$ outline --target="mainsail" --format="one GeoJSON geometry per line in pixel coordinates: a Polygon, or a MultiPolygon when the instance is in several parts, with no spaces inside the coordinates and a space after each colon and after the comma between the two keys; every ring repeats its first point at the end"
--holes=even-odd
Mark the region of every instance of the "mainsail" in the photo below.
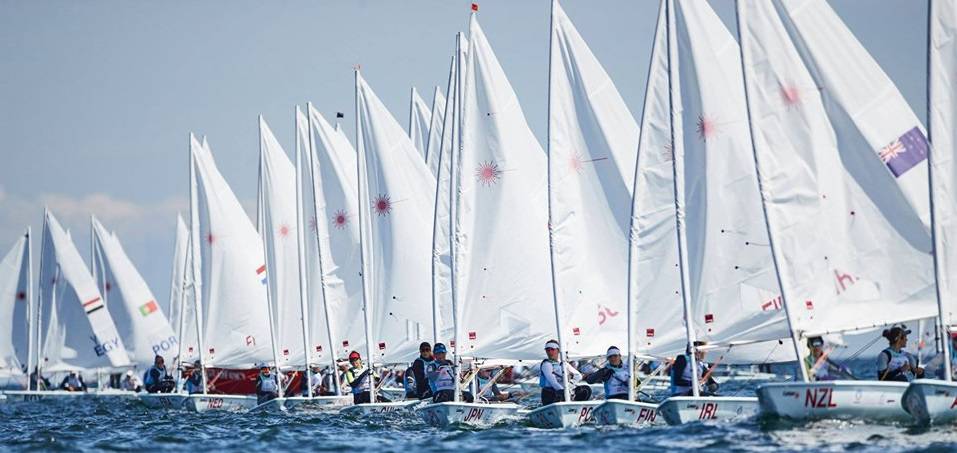
{"type": "Polygon", "coordinates": [[[415,147],[419,152],[423,161],[426,159],[428,142],[430,134],[431,114],[431,110],[429,106],[418,93],[415,87],[411,88],[409,127],[409,136],[415,147]]]}
{"type": "Polygon", "coordinates": [[[261,239],[232,191],[216,167],[209,149],[191,138],[191,151],[196,187],[195,216],[194,250],[199,250],[199,271],[195,277],[201,284],[200,315],[204,365],[210,367],[241,369],[251,368],[265,362],[273,362],[269,333],[266,288],[267,270],[264,261],[261,239]]]}
{"type": "Polygon", "coordinates": [[[431,221],[434,202],[435,179],[403,130],[357,71],[356,78],[359,215],[363,260],[363,283],[365,287],[365,307],[371,328],[369,342],[377,363],[403,363],[416,356],[419,342],[432,332],[430,305],[430,259],[431,221]]]}
{"type": "Polygon", "coordinates": [[[552,264],[556,296],[560,304],[570,308],[562,314],[575,322],[571,338],[579,341],[578,352],[600,354],[608,345],[619,344],[626,338],[627,252],[630,202],[639,135],[639,128],[612,81],[556,0],[552,4],[551,59],[549,67],[549,104],[548,153],[550,223],[552,230],[552,264]]]}
{"type": "Polygon", "coordinates": [[[13,246],[0,262],[0,332],[8,332],[0,337],[0,374],[21,374],[30,361],[27,354],[32,351],[29,325],[32,324],[33,314],[29,291],[29,235],[26,234],[17,239],[13,246]]]}
{"type": "Polygon", "coordinates": [[[39,299],[46,333],[42,349],[43,362],[40,368],[45,372],[55,372],[73,370],[90,370],[98,368],[117,368],[131,365],[127,351],[93,279],[72,241],[51,212],[46,210],[42,246],[39,285],[39,299]]]}
{"type": "Polygon", "coordinates": [[[435,169],[437,162],[433,162],[438,158],[439,149],[442,143],[442,136],[444,128],[444,118],[447,102],[439,87],[435,87],[433,98],[428,137],[425,154],[426,162],[433,174],[436,174],[435,169]]]}
{"type": "Polygon", "coordinates": [[[155,356],[160,355],[171,359],[178,349],[177,338],[162,309],[144,280],[126,254],[115,233],[111,233],[94,217],[91,221],[93,232],[93,256],[92,273],[108,310],[125,345],[131,361],[138,366],[147,367],[151,365],[155,356]]]}

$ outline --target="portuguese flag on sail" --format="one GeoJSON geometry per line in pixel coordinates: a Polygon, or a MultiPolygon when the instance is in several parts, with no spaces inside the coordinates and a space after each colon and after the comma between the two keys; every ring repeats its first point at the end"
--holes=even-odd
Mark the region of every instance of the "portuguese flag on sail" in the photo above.
{"type": "Polygon", "coordinates": [[[158,307],[157,303],[153,300],[151,300],[145,304],[140,306],[139,310],[142,316],[147,316],[157,311],[158,307]]]}

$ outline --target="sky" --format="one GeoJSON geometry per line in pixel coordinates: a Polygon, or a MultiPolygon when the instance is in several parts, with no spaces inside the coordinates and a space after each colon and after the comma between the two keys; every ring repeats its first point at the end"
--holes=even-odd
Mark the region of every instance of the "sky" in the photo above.
{"type": "MultiPolygon", "coordinates": [[[[134,1],[128,0],[0,0],[0,257],[29,225],[39,239],[44,205],[72,232],[82,256],[89,257],[89,226],[91,213],[116,233],[158,300],[165,306],[169,293],[176,213],[188,211],[188,132],[207,136],[220,170],[250,214],[254,216],[259,148],[257,118],[262,113],[289,154],[294,151],[294,107],[310,101],[330,120],[343,111],[347,135],[354,137],[354,65],[361,64],[363,76],[404,127],[408,123],[410,89],[414,84],[430,103],[433,87],[446,85],[455,32],[466,31],[471,2],[456,0],[205,0],[134,1]]],[[[614,81],[633,115],[639,119],[658,5],[658,0],[562,0],[562,6],[614,81]]],[[[920,118],[925,118],[927,6],[925,0],[828,0],[896,84],[920,118]]],[[[516,92],[531,127],[541,142],[546,143],[549,0],[482,0],[478,18],[516,92]]],[[[733,0],[709,1],[732,32],[736,34],[733,0]]]]}

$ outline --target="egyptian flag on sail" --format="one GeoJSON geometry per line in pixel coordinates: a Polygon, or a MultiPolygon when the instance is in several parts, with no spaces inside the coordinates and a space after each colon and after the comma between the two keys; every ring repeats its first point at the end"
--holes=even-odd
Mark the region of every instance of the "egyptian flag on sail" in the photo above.
{"type": "Polygon", "coordinates": [[[101,309],[105,306],[100,296],[96,297],[87,301],[82,304],[84,310],[87,315],[90,315],[95,312],[101,309]]]}

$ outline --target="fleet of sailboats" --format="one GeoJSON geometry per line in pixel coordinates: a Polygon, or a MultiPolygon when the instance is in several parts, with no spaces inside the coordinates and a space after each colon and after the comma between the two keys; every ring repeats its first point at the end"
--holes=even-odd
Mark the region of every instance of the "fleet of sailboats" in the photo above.
{"type": "Polygon", "coordinates": [[[926,130],[894,84],[825,0],[736,0],[737,37],[704,0],[660,0],[641,117],[633,116],[612,80],[557,0],[552,0],[548,76],[548,135],[544,148],[534,134],[473,7],[466,33],[457,33],[446,88],[435,87],[430,105],[412,88],[407,129],[401,126],[355,67],[356,134],[354,143],[311,104],[295,110],[295,150],[292,159],[261,116],[257,211],[253,222],[217,168],[207,140],[189,135],[189,219],[177,218],[169,302],[158,302],[114,233],[92,216],[90,267],[51,211],[45,211],[37,276],[34,280],[29,228],[0,260],[0,331],[0,381],[11,399],[73,398],[84,393],[42,388],[43,373],[112,374],[147,369],[157,355],[169,358],[173,392],[138,394],[146,407],[200,412],[334,408],[354,417],[411,409],[427,424],[488,426],[520,415],[543,429],[585,424],[647,425],[734,420],[760,415],[799,419],[913,420],[935,424],[957,420],[957,392],[950,349],[957,251],[949,242],[957,232],[954,144],[957,139],[957,4],[950,0],[930,0],[928,37],[928,126],[926,130]],[[935,380],[815,380],[814,366],[805,367],[806,341],[933,318],[942,369],[935,380]],[[560,345],[559,368],[574,360],[597,362],[609,346],[620,346],[627,373],[628,399],[574,401],[570,372],[561,372],[561,400],[526,411],[519,404],[480,397],[509,366],[536,367],[546,343],[560,345]],[[368,402],[356,404],[340,374],[349,354],[360,354],[373,377],[409,363],[423,341],[449,345],[455,385],[451,401],[389,400],[374,379],[368,402]],[[706,389],[697,372],[702,351],[724,366],[797,362],[793,381],[760,383],[752,396],[722,396],[706,389]],[[683,356],[694,377],[687,393],[650,400],[641,390],[667,372],[673,358],[683,356]],[[262,402],[249,391],[251,369],[274,368],[278,397],[262,402]],[[502,369],[492,381],[478,385],[479,369],[502,369]],[[202,383],[186,391],[185,369],[198,373],[202,383]]]}

